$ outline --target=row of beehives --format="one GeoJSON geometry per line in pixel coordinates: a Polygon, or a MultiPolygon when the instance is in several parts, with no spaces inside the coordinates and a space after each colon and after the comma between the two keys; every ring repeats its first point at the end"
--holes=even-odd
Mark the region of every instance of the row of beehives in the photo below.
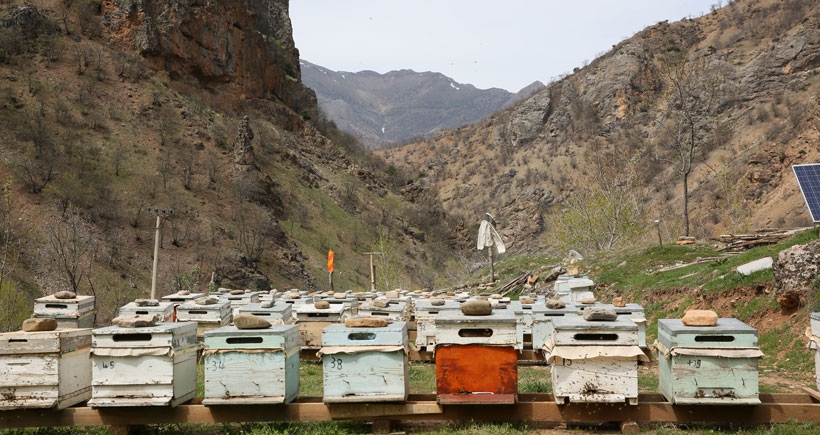
{"type": "MultiPolygon", "coordinates": [[[[195,322],[177,322],[141,328],[111,327],[0,334],[0,399],[0,408],[43,407],[65,407],[87,400],[92,407],[151,405],[170,406],[186,401],[195,395],[197,342],[195,322]]],[[[658,320],[659,378],[662,394],[674,404],[759,404],[757,362],[762,355],[757,345],[757,330],[735,319],[718,319],[715,326],[686,326],[678,319],[658,320]]],[[[582,316],[555,316],[545,350],[556,402],[606,403],[617,402],[638,403],[638,360],[645,357],[639,346],[638,326],[625,315],[615,316],[613,320],[587,320],[582,316]]],[[[438,402],[445,404],[515,403],[518,393],[517,319],[509,309],[494,309],[488,315],[470,316],[460,312],[442,313],[436,320],[436,382],[438,402]]],[[[230,325],[205,332],[204,345],[204,403],[286,403],[297,395],[299,372],[298,326],[274,325],[266,329],[240,330],[230,325]]],[[[407,398],[407,322],[394,322],[383,328],[370,327],[356,328],[339,323],[322,328],[321,347],[325,401],[399,401],[407,398]]],[[[820,321],[813,313],[812,326],[820,321]]]]}

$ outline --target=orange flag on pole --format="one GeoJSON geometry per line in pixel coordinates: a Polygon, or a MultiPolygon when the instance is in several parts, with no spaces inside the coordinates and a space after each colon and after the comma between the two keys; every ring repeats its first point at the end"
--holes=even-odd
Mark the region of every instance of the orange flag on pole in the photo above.
{"type": "Polygon", "coordinates": [[[328,273],[332,273],[334,269],[334,253],[331,249],[328,254],[328,273]]]}

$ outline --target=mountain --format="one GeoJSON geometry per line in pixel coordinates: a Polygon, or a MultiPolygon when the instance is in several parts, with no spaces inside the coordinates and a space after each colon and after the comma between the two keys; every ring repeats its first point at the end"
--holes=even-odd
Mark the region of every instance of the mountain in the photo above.
{"type": "Polygon", "coordinates": [[[591,63],[550,84],[521,103],[494,114],[480,124],[436,134],[426,140],[377,153],[389,163],[416,175],[414,182],[436,193],[448,215],[465,218],[493,213],[511,252],[564,252],[570,248],[585,250],[661,237],[674,240],[685,234],[705,240],[722,234],[750,232],[763,227],[800,227],[812,224],[790,165],[819,162],[820,96],[820,4],[814,1],[736,0],[701,17],[674,22],[660,22],[619,43],[591,63]],[[581,239],[596,232],[608,240],[581,239]],[[630,227],[614,228],[616,223],[629,223],[630,227]]]}
{"type": "Polygon", "coordinates": [[[97,296],[97,325],[107,325],[120,305],[150,295],[155,234],[159,234],[157,297],[181,290],[206,291],[213,286],[230,288],[328,290],[327,255],[335,251],[334,287],[339,290],[370,290],[370,261],[378,267],[377,289],[432,287],[452,258],[451,230],[439,205],[422,190],[380,167],[358,143],[319,115],[315,94],[301,82],[299,54],[293,42],[287,0],[260,2],[132,1],[116,0],[101,3],[90,1],[32,3],[20,1],[3,2],[0,13],[0,228],[0,330],[16,329],[31,312],[32,299],[64,289],[97,296]],[[363,253],[381,252],[375,259],[363,253]]]}
{"type": "Polygon", "coordinates": [[[480,121],[489,115],[522,100],[544,85],[538,81],[514,94],[500,88],[478,89],[469,84],[461,84],[439,73],[407,70],[392,71],[382,75],[373,71],[349,72],[337,72],[311,63],[303,59],[301,65],[303,82],[316,92],[320,110],[342,130],[360,138],[368,148],[382,148],[405,142],[413,138],[424,137],[439,131],[453,129],[480,121]]]}

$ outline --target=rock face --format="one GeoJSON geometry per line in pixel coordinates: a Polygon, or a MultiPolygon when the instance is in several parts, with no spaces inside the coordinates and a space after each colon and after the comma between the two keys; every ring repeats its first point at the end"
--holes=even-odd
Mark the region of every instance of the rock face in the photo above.
{"type": "Polygon", "coordinates": [[[782,251],[777,256],[772,265],[773,272],[775,279],[774,294],[783,309],[791,309],[796,308],[801,299],[805,301],[820,270],[820,242],[813,242],[806,245],[796,245],[782,251]]]}
{"type": "Polygon", "coordinates": [[[153,1],[115,0],[102,3],[103,25],[112,41],[130,49],[136,49],[159,70],[167,70],[171,77],[188,89],[203,88],[218,97],[216,103],[229,108],[239,100],[260,98],[280,100],[298,116],[314,116],[318,115],[315,93],[302,84],[298,53],[292,37],[292,28],[288,12],[288,0],[274,0],[262,2],[202,2],[194,0],[168,1],[153,1]]]}

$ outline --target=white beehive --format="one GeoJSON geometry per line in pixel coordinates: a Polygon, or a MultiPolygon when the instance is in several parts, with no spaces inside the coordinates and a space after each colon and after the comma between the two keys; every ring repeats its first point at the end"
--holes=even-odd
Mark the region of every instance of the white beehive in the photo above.
{"type": "Polygon", "coordinates": [[[417,332],[415,343],[417,348],[421,349],[423,348],[428,351],[433,351],[436,344],[436,328],[435,319],[441,313],[449,311],[460,312],[460,302],[453,300],[443,300],[441,305],[433,305],[429,299],[419,299],[415,304],[415,319],[417,332]]]}
{"type": "Polygon", "coordinates": [[[259,292],[252,291],[254,292],[247,292],[239,294],[223,293],[218,295],[220,299],[224,299],[230,301],[230,305],[233,317],[238,313],[240,308],[251,303],[259,303],[260,301],[259,292]]]}
{"type": "Polygon", "coordinates": [[[53,331],[26,332],[22,331],[4,333],[0,334],[0,409],[49,408],[62,409],[87,400],[91,397],[91,365],[89,359],[89,352],[91,348],[91,329],[62,329],[53,331]]]}
{"type": "Polygon", "coordinates": [[[562,308],[549,308],[544,304],[536,304],[532,309],[533,320],[532,329],[533,350],[542,350],[545,343],[551,338],[553,330],[553,319],[559,317],[578,317],[579,313],[579,308],[572,304],[567,304],[562,308]]]}
{"type": "Polygon", "coordinates": [[[178,292],[176,293],[170,294],[162,297],[161,300],[167,302],[172,302],[178,305],[184,303],[189,302],[193,302],[194,300],[205,296],[205,293],[199,293],[181,292],[183,293],[178,292]]]}
{"type": "Polygon", "coordinates": [[[269,307],[263,307],[261,303],[255,303],[249,304],[243,307],[239,308],[239,313],[247,313],[252,314],[267,320],[281,320],[285,324],[295,324],[292,313],[292,305],[282,302],[277,302],[269,307]]]}
{"type": "Polygon", "coordinates": [[[638,345],[638,326],[625,316],[620,316],[614,321],[588,321],[580,317],[563,317],[553,318],[553,331],[551,339],[551,348],[546,350],[548,363],[552,363],[551,374],[554,398],[559,405],[568,402],[595,403],[612,403],[627,402],[632,405],[636,405],[638,401],[638,387],[637,364],[639,359],[648,360],[638,345]]]}
{"type": "Polygon", "coordinates": [[[331,304],[329,308],[324,309],[315,307],[314,304],[303,304],[297,310],[297,324],[299,328],[300,345],[304,347],[313,348],[320,348],[322,341],[322,329],[333,324],[342,323],[345,317],[345,308],[344,304],[331,304]]]}
{"type": "Polygon", "coordinates": [[[342,324],[330,325],[323,329],[321,354],[323,366],[323,382],[324,392],[323,399],[324,403],[406,401],[409,390],[408,365],[408,335],[406,322],[394,322],[385,327],[347,327],[342,324]]]}
{"type": "Polygon", "coordinates": [[[176,307],[178,322],[195,322],[197,325],[197,336],[203,338],[206,331],[228,325],[232,320],[232,312],[229,300],[224,299],[220,299],[214,304],[197,304],[193,302],[184,303],[176,307]]]}
{"type": "Polygon", "coordinates": [[[143,315],[153,315],[158,322],[171,322],[175,321],[175,303],[164,301],[155,306],[141,306],[135,302],[131,302],[119,308],[118,313],[119,316],[143,315]]]}
{"type": "Polygon", "coordinates": [[[347,317],[352,317],[358,314],[359,304],[358,298],[354,297],[351,295],[349,296],[342,293],[338,293],[334,295],[326,297],[322,299],[326,301],[332,305],[341,304],[345,306],[344,315],[347,317]]]}
{"type": "Polygon", "coordinates": [[[299,355],[298,330],[296,325],[274,325],[269,328],[240,330],[234,326],[227,326],[206,332],[204,342],[204,395],[203,404],[208,405],[235,405],[289,403],[297,396],[299,381],[299,355]]]}
{"type": "Polygon", "coordinates": [[[57,321],[59,329],[93,328],[95,319],[95,297],[88,295],[78,295],[72,299],[59,299],[52,295],[48,295],[35,300],[34,311],[33,317],[38,318],[53,318],[57,321]]]}
{"type": "Polygon", "coordinates": [[[313,305],[314,301],[313,297],[298,295],[295,297],[291,294],[285,294],[278,299],[284,303],[290,304],[292,307],[292,311],[291,311],[294,321],[298,320],[297,314],[300,307],[307,305],[313,305]]]}
{"type": "Polygon", "coordinates": [[[734,318],[719,318],[716,326],[685,326],[680,319],[658,319],[658,363],[659,385],[662,393],[672,404],[747,405],[759,404],[758,361],[763,355],[758,346],[756,329],[734,318]]]}
{"type": "Polygon", "coordinates": [[[192,322],[177,323],[162,323],[150,327],[126,328],[112,326],[92,330],[92,397],[88,404],[93,407],[176,406],[192,398],[196,392],[197,324],[192,322]]]}
{"type": "Polygon", "coordinates": [[[359,315],[370,317],[381,317],[395,322],[409,321],[409,316],[410,318],[407,302],[401,301],[390,301],[386,307],[378,307],[370,303],[362,304],[358,310],[359,315]]]}
{"type": "Polygon", "coordinates": [[[808,349],[814,350],[815,360],[815,379],[818,390],[820,388],[820,313],[810,313],[810,328],[811,336],[808,345],[808,349]]]}

